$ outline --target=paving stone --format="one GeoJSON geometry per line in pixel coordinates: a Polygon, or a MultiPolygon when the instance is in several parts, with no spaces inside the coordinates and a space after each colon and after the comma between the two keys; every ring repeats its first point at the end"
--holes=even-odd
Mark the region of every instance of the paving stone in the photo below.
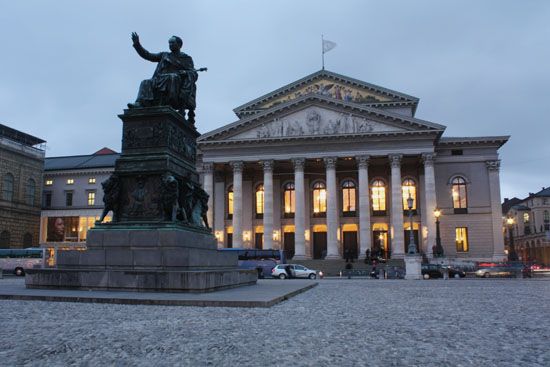
{"type": "MultiPolygon", "coordinates": [[[[472,279],[420,281],[352,279],[323,279],[317,287],[270,308],[215,308],[16,301],[0,300],[0,323],[4,337],[0,351],[1,365],[103,365],[274,366],[550,366],[550,281],[513,279],[499,280],[472,279]]],[[[281,284],[292,280],[270,280],[281,284]]]]}

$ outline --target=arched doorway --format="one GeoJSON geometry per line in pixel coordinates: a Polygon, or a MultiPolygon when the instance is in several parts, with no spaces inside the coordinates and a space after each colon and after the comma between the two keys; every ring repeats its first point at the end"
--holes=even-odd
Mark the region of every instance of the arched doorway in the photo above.
{"type": "Polygon", "coordinates": [[[283,228],[283,248],[285,252],[285,255],[287,259],[292,259],[295,253],[295,229],[294,225],[285,225],[283,228]]]}
{"type": "Polygon", "coordinates": [[[389,247],[388,234],[388,224],[384,223],[374,223],[372,227],[372,243],[371,256],[376,257],[380,257],[386,259],[390,258],[391,252],[389,247]]]}
{"type": "Polygon", "coordinates": [[[355,259],[358,257],[358,238],[357,234],[358,232],[358,228],[357,224],[351,223],[353,224],[345,224],[342,226],[343,240],[343,253],[344,257],[349,251],[350,256],[355,259]]]}

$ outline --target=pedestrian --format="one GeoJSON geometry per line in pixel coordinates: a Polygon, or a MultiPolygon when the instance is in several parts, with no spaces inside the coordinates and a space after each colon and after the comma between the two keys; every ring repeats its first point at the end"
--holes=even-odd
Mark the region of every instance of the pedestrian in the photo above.
{"type": "Polygon", "coordinates": [[[370,249],[367,249],[367,251],[365,251],[365,264],[368,264],[370,261],[370,249]]]}
{"type": "Polygon", "coordinates": [[[289,279],[292,278],[292,272],[291,267],[290,265],[286,265],[285,267],[285,271],[287,275],[287,276],[289,279]]]}
{"type": "Polygon", "coordinates": [[[344,255],[346,263],[348,263],[350,259],[350,252],[348,248],[347,247],[344,251],[344,255]]]}

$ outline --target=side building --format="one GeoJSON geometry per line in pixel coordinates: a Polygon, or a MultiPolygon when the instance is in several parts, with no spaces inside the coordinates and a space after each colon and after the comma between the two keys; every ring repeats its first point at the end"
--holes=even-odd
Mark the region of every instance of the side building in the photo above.
{"type": "Polygon", "coordinates": [[[505,235],[508,254],[512,249],[516,252],[518,259],[526,263],[533,263],[550,265],[550,187],[544,187],[538,192],[528,194],[530,195],[522,200],[517,198],[509,199],[505,198],[502,207],[506,225],[505,235]]]}
{"type": "Polygon", "coordinates": [[[43,176],[45,152],[44,151],[45,141],[41,139],[14,129],[4,125],[0,124],[0,192],[0,248],[23,248],[37,246],[39,242],[40,210],[41,196],[40,185],[43,176]]]}
{"type": "Polygon", "coordinates": [[[103,210],[103,192],[101,183],[109,177],[114,170],[115,161],[120,154],[106,147],[90,155],[67,156],[46,158],[45,163],[43,191],[43,201],[40,225],[40,243],[85,242],[87,231],[95,225],[95,220],[99,218],[103,210]]]}

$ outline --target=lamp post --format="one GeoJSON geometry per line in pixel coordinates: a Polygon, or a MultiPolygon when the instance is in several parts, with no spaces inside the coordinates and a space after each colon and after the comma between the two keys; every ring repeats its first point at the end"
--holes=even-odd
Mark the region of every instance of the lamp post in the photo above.
{"type": "Polygon", "coordinates": [[[409,212],[410,226],[410,240],[408,248],[408,253],[409,255],[413,255],[417,253],[416,244],[415,244],[413,228],[413,214],[412,207],[413,209],[414,200],[409,192],[409,198],[408,196],[407,203],[409,212]]]}
{"type": "Polygon", "coordinates": [[[513,217],[508,217],[506,221],[506,222],[508,226],[509,234],[509,246],[508,257],[508,261],[518,261],[518,256],[515,250],[514,244],[513,231],[513,226],[515,222],[513,217]]]}
{"type": "Polygon", "coordinates": [[[443,256],[444,252],[443,248],[441,244],[440,231],[440,223],[439,219],[441,215],[441,210],[437,208],[434,211],[434,215],[436,219],[436,240],[435,251],[434,256],[439,257],[443,256]]]}

